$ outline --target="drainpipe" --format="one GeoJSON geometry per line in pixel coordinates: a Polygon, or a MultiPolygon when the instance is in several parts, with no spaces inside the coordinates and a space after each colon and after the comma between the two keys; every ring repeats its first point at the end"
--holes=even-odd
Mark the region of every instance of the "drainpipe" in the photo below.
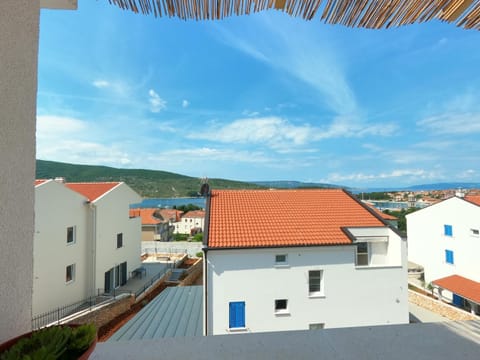
{"type": "Polygon", "coordinates": [[[209,233],[210,213],[210,208],[211,194],[209,190],[206,196],[206,208],[204,228],[205,229],[204,233],[203,246],[202,250],[204,255],[203,274],[203,283],[204,285],[203,290],[204,312],[203,320],[204,330],[204,336],[208,336],[208,287],[207,264],[208,242],[209,233]]]}
{"type": "Polygon", "coordinates": [[[91,217],[91,244],[92,248],[91,252],[92,264],[91,263],[92,274],[91,292],[95,297],[96,293],[96,244],[97,240],[96,235],[97,221],[97,213],[95,204],[89,201],[88,201],[91,217]]]}

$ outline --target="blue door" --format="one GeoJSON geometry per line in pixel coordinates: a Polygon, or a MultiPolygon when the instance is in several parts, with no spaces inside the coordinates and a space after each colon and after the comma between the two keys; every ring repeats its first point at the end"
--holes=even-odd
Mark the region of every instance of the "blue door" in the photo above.
{"type": "Polygon", "coordinates": [[[453,304],[458,307],[463,307],[463,300],[464,300],[461,296],[454,294],[453,295],[453,304]]]}
{"type": "Polygon", "coordinates": [[[230,302],[229,305],[229,328],[244,328],[245,326],[245,302],[230,302]]]}

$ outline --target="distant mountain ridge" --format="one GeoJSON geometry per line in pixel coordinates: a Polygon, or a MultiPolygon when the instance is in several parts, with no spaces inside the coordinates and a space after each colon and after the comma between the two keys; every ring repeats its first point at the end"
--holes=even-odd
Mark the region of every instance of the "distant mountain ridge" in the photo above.
{"type": "MultiPolygon", "coordinates": [[[[131,169],[123,169],[104,166],[82,165],[42,160],[36,160],[36,179],[46,179],[58,177],[63,177],[70,182],[119,181],[123,181],[144,197],[154,198],[159,197],[184,197],[197,196],[202,182],[197,178],[159,170],[131,169]]],[[[452,182],[416,185],[404,187],[378,188],[354,188],[333,184],[293,181],[263,181],[245,182],[215,178],[209,180],[210,187],[214,189],[256,189],[273,188],[288,189],[311,188],[343,188],[354,193],[371,192],[416,191],[444,190],[449,189],[466,189],[480,188],[480,183],[458,182],[452,182]]]]}
{"type": "MultiPolygon", "coordinates": [[[[41,160],[36,160],[36,179],[47,179],[59,177],[63,177],[69,182],[102,182],[123,181],[143,197],[155,198],[170,197],[186,197],[197,196],[201,186],[201,179],[164,171],[137,169],[122,169],[104,166],[86,165],[82,165],[41,160]]],[[[216,189],[255,189],[264,187],[250,183],[216,178],[208,180],[210,187],[216,189]]]]}
{"type": "Polygon", "coordinates": [[[322,183],[303,182],[297,181],[290,181],[255,181],[251,183],[255,184],[270,188],[292,189],[301,188],[344,188],[349,189],[342,186],[332,184],[322,183]]]}

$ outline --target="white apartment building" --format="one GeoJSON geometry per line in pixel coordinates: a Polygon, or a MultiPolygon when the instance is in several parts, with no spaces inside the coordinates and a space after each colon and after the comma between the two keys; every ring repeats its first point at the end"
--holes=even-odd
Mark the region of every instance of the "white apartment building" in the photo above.
{"type": "Polygon", "coordinates": [[[282,190],[222,191],[213,191],[207,203],[207,224],[204,242],[204,306],[205,334],[212,335],[235,333],[297,330],[408,323],[407,272],[406,240],[395,229],[384,222],[379,215],[342,190],[282,190]]]}
{"type": "Polygon", "coordinates": [[[129,218],[129,204],[141,201],[140,197],[124,183],[64,183],[61,179],[53,180],[36,181],[35,190],[34,276],[32,310],[33,316],[82,300],[99,292],[108,292],[124,284],[132,270],[140,267],[141,241],[141,227],[140,218],[129,218]]]}
{"type": "Polygon", "coordinates": [[[204,232],[205,216],[205,211],[201,210],[192,210],[194,211],[189,211],[181,216],[180,221],[174,223],[175,228],[174,233],[187,234],[192,234],[192,232],[204,232]]]}
{"type": "Polygon", "coordinates": [[[460,307],[465,307],[480,315],[480,265],[477,255],[480,251],[480,197],[459,197],[455,196],[407,215],[408,249],[408,260],[423,266],[426,284],[431,284],[442,299],[449,301],[460,307]]]}

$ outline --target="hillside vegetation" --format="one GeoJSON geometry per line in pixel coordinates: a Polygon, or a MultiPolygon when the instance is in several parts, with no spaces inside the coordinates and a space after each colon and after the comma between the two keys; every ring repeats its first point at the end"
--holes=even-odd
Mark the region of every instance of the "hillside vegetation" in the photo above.
{"type": "MultiPolygon", "coordinates": [[[[36,179],[48,179],[57,177],[61,177],[65,178],[67,182],[100,182],[123,181],[143,197],[177,197],[196,196],[200,189],[201,183],[200,179],[163,171],[138,169],[122,169],[103,166],[80,165],[41,160],[37,160],[36,165],[36,179]]],[[[212,189],[251,189],[262,188],[264,187],[250,183],[221,179],[209,179],[209,184],[212,189]]]]}

